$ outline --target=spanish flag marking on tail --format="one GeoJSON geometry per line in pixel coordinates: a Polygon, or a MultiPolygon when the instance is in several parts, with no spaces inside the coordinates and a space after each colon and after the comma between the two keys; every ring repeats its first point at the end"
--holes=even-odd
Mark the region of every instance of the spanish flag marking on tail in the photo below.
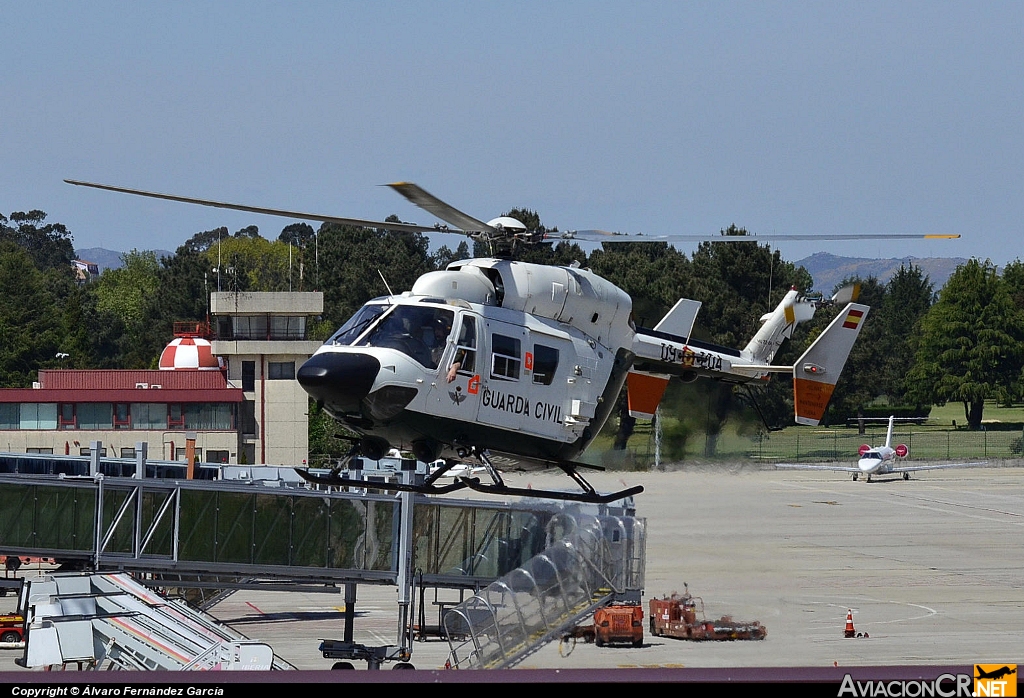
{"type": "Polygon", "coordinates": [[[843,323],[843,328],[857,330],[864,315],[863,311],[855,309],[850,309],[844,322],[843,323]]]}

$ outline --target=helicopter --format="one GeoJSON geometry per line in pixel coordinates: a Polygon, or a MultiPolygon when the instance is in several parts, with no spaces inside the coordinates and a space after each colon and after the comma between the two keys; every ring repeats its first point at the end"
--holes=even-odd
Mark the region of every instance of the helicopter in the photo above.
{"type": "MultiPolygon", "coordinates": [[[[739,384],[767,380],[771,373],[793,374],[796,422],[818,424],[870,308],[855,302],[858,286],[845,287],[830,299],[789,291],[742,350],[718,346],[690,337],[700,303],[682,298],[651,331],[635,326],[629,294],[580,265],[554,266],[515,261],[516,247],[556,240],[638,241],[699,240],[734,242],[757,240],[918,238],[959,236],[883,235],[663,236],[627,235],[602,231],[529,231],[522,222],[504,215],[484,223],[406,181],[388,185],[412,203],[445,222],[431,226],[362,220],[213,201],[66,179],[69,184],[221,208],[396,231],[457,233],[491,245],[494,257],[457,261],[418,278],[410,290],[369,300],[297,370],[296,379],[314,401],[356,435],[345,460],[359,456],[377,461],[395,447],[425,462],[444,461],[419,484],[388,483],[386,489],[442,494],[466,487],[482,492],[607,504],[643,492],[641,485],[600,494],[580,471],[601,468],[578,462],[611,415],[619,392],[627,382],[630,413],[645,416],[654,412],[670,379],[691,381],[703,376],[739,384]],[[782,343],[821,307],[843,306],[838,315],[791,367],[770,364],[782,343]],[[576,483],[578,491],[536,490],[508,486],[500,473],[505,470],[558,468],[576,483]],[[442,486],[438,481],[448,473],[466,472],[466,466],[484,468],[491,482],[465,474],[442,486]]],[[[367,483],[342,477],[339,468],[328,476],[298,470],[309,481],[331,485],[365,487],[367,483]]]]}

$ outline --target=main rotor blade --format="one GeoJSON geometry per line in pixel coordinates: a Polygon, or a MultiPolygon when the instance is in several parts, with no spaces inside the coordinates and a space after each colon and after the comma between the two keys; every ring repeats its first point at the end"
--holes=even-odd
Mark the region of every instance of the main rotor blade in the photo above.
{"type": "Polygon", "coordinates": [[[621,233],[598,230],[577,230],[579,231],[547,232],[544,236],[544,240],[576,240],[623,243],[628,242],[704,242],[727,243],[787,241],[856,240],[935,239],[960,239],[960,234],[888,234],[884,233],[866,234],[777,234],[773,233],[740,235],[696,235],[678,234],[652,235],[621,233]]]}
{"type": "Polygon", "coordinates": [[[467,233],[498,233],[495,228],[462,212],[427,192],[416,184],[409,182],[397,182],[386,185],[399,193],[412,203],[446,222],[467,233]]]}
{"type": "Polygon", "coordinates": [[[406,223],[393,223],[284,210],[215,201],[146,191],[68,179],[63,180],[69,184],[159,199],[269,215],[354,226],[408,232],[438,232],[437,226],[423,226],[406,223]]]}

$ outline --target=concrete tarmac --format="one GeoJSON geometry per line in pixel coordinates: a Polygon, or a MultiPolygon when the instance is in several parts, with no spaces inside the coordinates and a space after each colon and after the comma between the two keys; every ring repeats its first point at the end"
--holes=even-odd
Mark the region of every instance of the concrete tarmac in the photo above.
{"type": "MultiPolygon", "coordinates": [[[[908,481],[895,477],[853,482],[845,474],[759,469],[755,466],[707,465],[671,472],[596,474],[587,478],[601,491],[642,483],[646,491],[636,497],[637,516],[648,520],[645,604],[645,645],[640,648],[551,643],[524,661],[518,668],[569,669],[631,667],[701,668],[944,665],[1024,662],[1024,466],[921,472],[908,481]],[[684,581],[703,600],[708,620],[729,614],[737,620],[758,620],[768,629],[766,640],[698,643],[650,636],[647,632],[646,600],[682,591],[684,581]],[[856,630],[868,638],[845,639],[843,633],[848,609],[852,611],[856,630]]],[[[317,652],[320,638],[343,639],[342,593],[240,591],[220,603],[210,611],[251,638],[267,641],[278,655],[300,669],[329,669],[332,663],[317,652]]],[[[359,586],[354,631],[355,641],[372,646],[397,643],[397,591],[393,586],[359,586]]],[[[419,669],[442,669],[450,649],[445,641],[414,642],[412,662],[419,669]]],[[[507,475],[508,485],[568,489],[573,485],[565,476],[546,474],[507,475]]],[[[22,652],[9,650],[0,654],[0,671],[21,671],[12,662],[22,652]]],[[[428,622],[436,622],[436,608],[427,594],[428,622]]],[[[442,600],[458,599],[455,592],[443,592],[442,600]]]]}

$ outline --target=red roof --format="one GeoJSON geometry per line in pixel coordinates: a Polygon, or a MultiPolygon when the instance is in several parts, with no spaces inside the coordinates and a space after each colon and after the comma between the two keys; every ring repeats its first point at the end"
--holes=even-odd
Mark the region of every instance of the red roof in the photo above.
{"type": "Polygon", "coordinates": [[[132,390],[141,389],[143,383],[150,389],[159,386],[165,390],[206,390],[229,389],[225,374],[220,371],[172,371],[150,370],[39,370],[40,388],[50,390],[132,390]]]}
{"type": "Polygon", "coordinates": [[[238,403],[244,400],[243,390],[229,387],[224,373],[220,371],[104,370],[39,370],[40,388],[22,388],[0,389],[0,403],[86,403],[107,402],[130,403],[238,403]]]}

